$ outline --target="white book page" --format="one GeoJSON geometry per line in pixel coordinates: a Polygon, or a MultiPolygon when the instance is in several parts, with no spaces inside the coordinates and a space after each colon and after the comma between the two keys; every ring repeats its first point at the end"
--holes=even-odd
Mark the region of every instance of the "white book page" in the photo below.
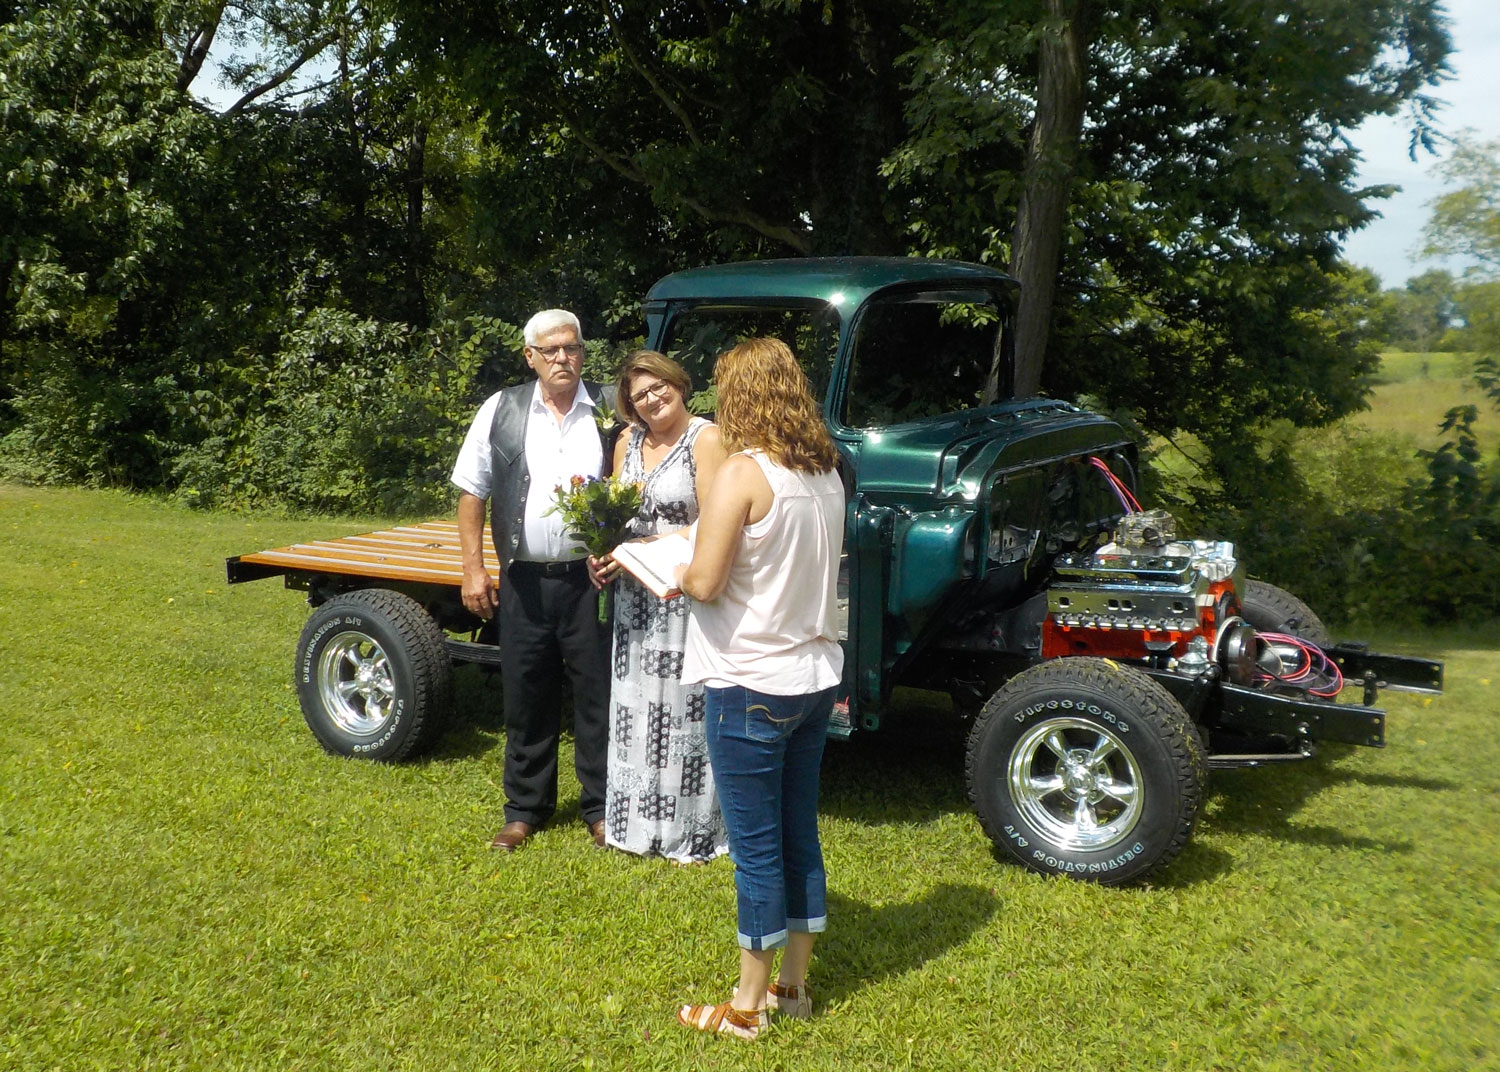
{"type": "Polygon", "coordinates": [[[676,567],[686,565],[692,560],[693,544],[680,532],[648,541],[632,541],[619,545],[612,553],[615,561],[648,589],[661,598],[667,598],[681,593],[674,579],[676,567]]]}

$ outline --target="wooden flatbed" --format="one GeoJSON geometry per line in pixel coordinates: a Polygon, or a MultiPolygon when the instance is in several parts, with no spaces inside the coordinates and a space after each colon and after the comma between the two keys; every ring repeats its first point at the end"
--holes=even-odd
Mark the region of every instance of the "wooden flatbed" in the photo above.
{"type": "MultiPolygon", "coordinates": [[[[225,562],[229,584],[283,575],[289,587],[305,588],[313,576],[344,576],[460,587],[462,582],[461,552],[456,521],[436,520],[413,525],[266,550],[230,558],[225,562]]],[[[486,567],[495,577],[499,575],[498,560],[486,526],[484,545],[486,567]]]]}

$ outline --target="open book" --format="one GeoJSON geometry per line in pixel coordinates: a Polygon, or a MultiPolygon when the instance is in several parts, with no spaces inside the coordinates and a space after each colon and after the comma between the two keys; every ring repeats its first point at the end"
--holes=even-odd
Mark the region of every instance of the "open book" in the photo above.
{"type": "Polygon", "coordinates": [[[686,565],[692,559],[693,545],[682,533],[675,533],[650,541],[630,541],[616,547],[612,553],[615,561],[649,590],[662,599],[681,594],[674,579],[676,567],[686,565]]]}

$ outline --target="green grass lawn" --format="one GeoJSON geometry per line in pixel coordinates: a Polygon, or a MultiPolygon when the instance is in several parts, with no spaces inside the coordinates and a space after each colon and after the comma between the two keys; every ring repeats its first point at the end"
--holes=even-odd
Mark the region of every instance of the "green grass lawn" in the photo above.
{"type": "Polygon", "coordinates": [[[1349,418],[1350,424],[1375,431],[1395,433],[1409,440],[1413,448],[1435,449],[1445,437],[1438,430],[1447,410],[1458,405],[1476,405],[1480,415],[1475,427],[1480,448],[1485,458],[1493,458],[1500,443],[1500,415],[1472,379],[1473,358],[1468,354],[1438,353],[1412,353],[1393,351],[1382,354],[1382,363],[1370,400],[1370,408],[1349,418]]]}
{"type": "Polygon", "coordinates": [[[0,774],[0,1068],[11,1069],[675,1069],[1472,1070],[1500,1064],[1500,823],[1499,634],[1396,630],[1370,640],[1447,659],[1448,693],[1438,699],[1391,695],[1387,749],[1328,748],[1315,762],[1270,770],[1218,772],[1192,844],[1153,887],[1108,889],[1039,877],[996,860],[963,797],[961,733],[945,718],[914,710],[865,742],[829,746],[821,818],[831,882],[830,930],[813,960],[819,1014],[751,1045],[692,1034],[672,1022],[677,1003],[727,998],[734,974],[732,869],[726,860],[695,870],[594,851],[577,821],[575,785],[565,778],[560,819],[510,859],[486,848],[501,819],[501,742],[485,677],[466,669],[459,684],[464,713],[434,756],[390,767],[326,756],[303,726],[291,684],[292,647],[306,607],[274,580],[226,587],[225,556],[385,522],[204,515],[123,494],[0,487],[0,683],[6,732],[0,774]]]}

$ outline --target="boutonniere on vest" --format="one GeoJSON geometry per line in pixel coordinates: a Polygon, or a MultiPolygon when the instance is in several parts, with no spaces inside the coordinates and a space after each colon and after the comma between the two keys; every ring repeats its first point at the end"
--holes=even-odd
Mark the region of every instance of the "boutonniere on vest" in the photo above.
{"type": "MultiPolygon", "coordinates": [[[[641,511],[643,486],[638,483],[622,481],[614,476],[599,478],[573,475],[568,484],[554,487],[554,504],[545,514],[560,513],[568,536],[581,542],[591,556],[602,558],[630,536],[628,525],[641,511]]],[[[600,591],[598,611],[600,623],[607,619],[609,588],[600,591]]]]}
{"type": "Polygon", "coordinates": [[[601,397],[595,404],[593,410],[594,420],[602,440],[607,443],[611,442],[611,437],[623,428],[623,423],[620,419],[618,414],[606,399],[601,397]]]}

